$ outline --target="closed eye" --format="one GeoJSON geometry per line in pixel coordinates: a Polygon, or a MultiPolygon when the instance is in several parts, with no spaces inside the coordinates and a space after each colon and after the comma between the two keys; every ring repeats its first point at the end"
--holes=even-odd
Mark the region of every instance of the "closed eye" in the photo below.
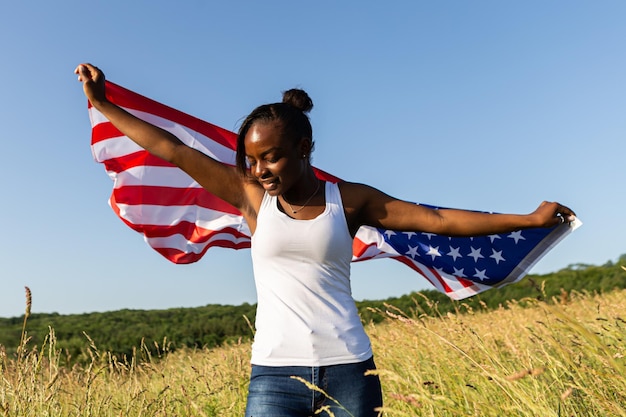
{"type": "MultiPolygon", "coordinates": [[[[278,162],[282,157],[281,153],[277,152],[274,150],[270,151],[272,152],[268,152],[261,155],[261,159],[265,162],[272,164],[274,164],[278,162]]],[[[256,165],[258,161],[254,158],[250,156],[246,156],[246,162],[248,166],[248,167],[252,167],[256,165]]]]}

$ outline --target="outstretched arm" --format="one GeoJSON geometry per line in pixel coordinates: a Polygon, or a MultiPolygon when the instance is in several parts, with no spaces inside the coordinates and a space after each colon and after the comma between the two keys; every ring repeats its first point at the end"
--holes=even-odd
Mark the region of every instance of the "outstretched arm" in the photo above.
{"type": "Polygon", "coordinates": [[[350,224],[353,231],[364,225],[396,230],[417,231],[450,236],[473,236],[503,233],[528,228],[551,227],[563,222],[573,221],[574,212],[567,207],[555,202],[542,202],[536,210],[529,214],[493,214],[463,210],[451,209],[441,209],[437,210],[396,199],[385,194],[371,187],[360,184],[344,183],[342,187],[342,196],[350,224]]]}
{"type": "Polygon", "coordinates": [[[222,163],[186,145],[175,136],[167,131],[144,121],[136,117],[108,100],[105,93],[105,77],[102,71],[90,64],[80,64],[75,71],[83,85],[84,92],[91,104],[99,111],[119,130],[125,135],[152,154],[174,164],[182,169],[198,182],[204,188],[244,212],[249,206],[243,178],[236,168],[222,163]]]}

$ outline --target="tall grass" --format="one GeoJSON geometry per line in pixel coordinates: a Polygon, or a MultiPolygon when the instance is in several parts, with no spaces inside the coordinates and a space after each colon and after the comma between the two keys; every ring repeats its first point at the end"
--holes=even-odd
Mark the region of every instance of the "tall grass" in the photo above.
{"type": "Polygon", "coordinates": [[[467,311],[462,314],[450,314],[437,318],[423,317],[412,319],[390,311],[396,319],[387,325],[370,329],[387,398],[385,409],[389,416],[626,416],[626,376],[624,365],[626,326],[626,293],[622,291],[599,297],[572,293],[565,304],[551,304],[526,300],[534,305],[530,308],[514,303],[497,311],[483,312],[467,311]]]}
{"type": "MultiPolygon", "coordinates": [[[[436,305],[431,305],[431,311],[409,316],[390,307],[380,313],[392,318],[384,323],[368,326],[384,391],[384,416],[626,416],[626,379],[624,357],[626,349],[626,291],[600,296],[575,293],[549,303],[527,300],[505,306],[495,311],[474,311],[465,306],[455,314],[437,315],[436,305]]],[[[17,355],[9,357],[0,345],[0,416],[243,416],[249,371],[250,343],[238,343],[214,349],[169,351],[167,340],[149,343],[156,353],[143,342],[130,357],[119,358],[98,349],[97,342],[85,335],[85,354],[91,359],[87,366],[64,367],[64,353],[58,349],[54,330],[50,329],[42,346],[30,346],[26,333],[17,355]]],[[[319,415],[330,415],[328,409],[319,415]]]]}

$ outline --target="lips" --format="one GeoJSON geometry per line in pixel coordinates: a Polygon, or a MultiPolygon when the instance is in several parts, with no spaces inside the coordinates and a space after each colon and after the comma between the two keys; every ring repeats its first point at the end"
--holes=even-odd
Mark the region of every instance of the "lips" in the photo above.
{"type": "Polygon", "coordinates": [[[259,181],[260,183],[266,191],[268,191],[275,190],[278,186],[279,182],[278,179],[273,179],[269,180],[265,180],[259,181]]]}

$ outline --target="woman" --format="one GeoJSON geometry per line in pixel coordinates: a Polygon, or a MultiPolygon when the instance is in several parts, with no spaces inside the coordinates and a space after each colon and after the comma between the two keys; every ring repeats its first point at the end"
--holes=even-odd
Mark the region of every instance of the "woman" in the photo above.
{"type": "Polygon", "coordinates": [[[318,179],[310,163],[310,156],[314,146],[311,127],[307,114],[314,105],[304,90],[290,90],[284,94],[283,102],[259,106],[247,117],[240,128],[237,145],[237,167],[226,165],[185,145],[172,134],[135,117],[107,100],[105,96],[105,76],[99,69],[89,64],[80,64],[76,70],[89,102],[124,134],[151,153],[180,167],[208,191],[236,207],[243,214],[252,234],[251,250],[258,300],[255,338],[252,350],[252,368],[246,416],[310,416],[321,407],[329,405],[336,416],[351,415],[365,417],[377,415],[375,409],[383,404],[378,376],[366,375],[366,371],[375,369],[370,343],[361,323],[351,294],[349,277],[353,237],[361,225],[383,228],[425,232],[454,236],[468,236],[494,234],[535,227],[550,227],[569,219],[575,213],[560,204],[544,202],[532,213],[525,215],[491,214],[449,209],[436,210],[396,199],[366,185],[347,182],[335,184],[318,179]],[[321,388],[334,402],[318,391],[310,389],[303,381],[321,388]]]}

